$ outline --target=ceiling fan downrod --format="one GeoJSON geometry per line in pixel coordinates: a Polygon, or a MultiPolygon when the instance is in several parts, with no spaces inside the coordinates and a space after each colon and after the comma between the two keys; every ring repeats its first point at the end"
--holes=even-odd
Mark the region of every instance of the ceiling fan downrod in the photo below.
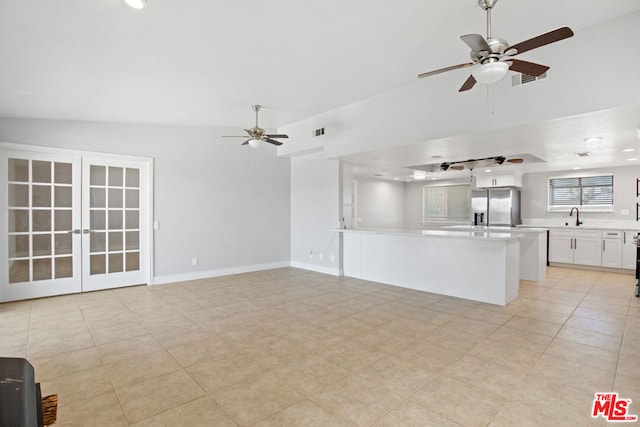
{"type": "Polygon", "coordinates": [[[480,7],[487,12],[487,17],[486,21],[487,29],[487,34],[486,38],[488,39],[492,38],[491,31],[491,11],[493,7],[494,7],[498,0],[478,0],[479,4],[480,7]]]}
{"type": "Polygon", "coordinates": [[[261,105],[257,104],[253,104],[255,105],[252,105],[252,108],[255,112],[256,118],[256,122],[255,127],[258,128],[258,114],[261,108],[261,105]]]}

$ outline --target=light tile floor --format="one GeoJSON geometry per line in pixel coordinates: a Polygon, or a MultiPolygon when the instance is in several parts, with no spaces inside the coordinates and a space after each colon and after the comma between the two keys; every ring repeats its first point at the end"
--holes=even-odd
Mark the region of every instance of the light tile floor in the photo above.
{"type": "Polygon", "coordinates": [[[634,278],[629,275],[549,267],[546,279],[538,283],[522,282],[519,297],[505,308],[347,278],[340,278],[289,268],[152,287],[135,287],[4,304],[0,305],[0,356],[28,357],[45,394],[59,394],[59,426],[414,426],[578,426],[607,424],[590,416],[594,393],[613,391],[633,400],[629,412],[640,415],[640,304],[633,294],[634,278]]]}

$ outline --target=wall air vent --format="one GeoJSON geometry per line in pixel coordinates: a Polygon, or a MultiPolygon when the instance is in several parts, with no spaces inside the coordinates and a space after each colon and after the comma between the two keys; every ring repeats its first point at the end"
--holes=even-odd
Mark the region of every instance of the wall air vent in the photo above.
{"type": "Polygon", "coordinates": [[[314,130],[312,134],[313,137],[317,137],[321,136],[325,134],[325,128],[321,128],[314,130]]]}
{"type": "Polygon", "coordinates": [[[516,86],[528,83],[535,82],[535,81],[547,78],[547,73],[545,73],[537,77],[526,74],[521,73],[517,73],[513,75],[512,76],[512,86],[516,86]]]}

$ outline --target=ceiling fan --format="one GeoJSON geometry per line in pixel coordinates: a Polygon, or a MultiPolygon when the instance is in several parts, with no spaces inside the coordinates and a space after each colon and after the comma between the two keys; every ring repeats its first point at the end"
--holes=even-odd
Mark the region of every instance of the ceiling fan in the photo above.
{"type": "Polygon", "coordinates": [[[506,75],[508,70],[536,77],[540,76],[548,70],[548,66],[512,58],[517,55],[573,36],[573,31],[566,26],[510,46],[506,40],[491,37],[491,10],[498,0],[478,0],[479,6],[487,12],[487,35],[486,40],[481,34],[468,34],[460,37],[471,49],[471,62],[451,66],[420,74],[417,77],[422,78],[465,67],[477,66],[469,77],[460,88],[459,93],[471,89],[477,82],[488,84],[496,82],[506,75]]]}
{"type": "Polygon", "coordinates": [[[288,135],[284,134],[267,134],[264,129],[260,128],[258,124],[258,114],[262,106],[257,104],[252,106],[252,108],[255,112],[256,118],[256,122],[254,127],[249,129],[243,129],[249,135],[235,136],[222,136],[228,138],[249,138],[240,145],[248,145],[254,148],[259,148],[261,141],[263,141],[278,146],[279,146],[283,143],[272,138],[288,138],[288,135]]]}
{"type": "Polygon", "coordinates": [[[492,165],[501,165],[505,162],[515,164],[520,164],[524,162],[524,158],[512,158],[508,159],[503,156],[496,156],[494,157],[490,157],[478,159],[470,159],[461,161],[449,162],[445,162],[440,165],[440,169],[443,171],[452,170],[462,170],[466,168],[472,170],[480,165],[482,167],[492,165]]]}

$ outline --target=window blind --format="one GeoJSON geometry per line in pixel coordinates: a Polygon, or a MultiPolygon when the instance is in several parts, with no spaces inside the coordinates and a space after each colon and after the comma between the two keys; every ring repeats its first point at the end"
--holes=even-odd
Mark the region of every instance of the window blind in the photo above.
{"type": "Polygon", "coordinates": [[[613,175],[605,175],[603,176],[598,176],[567,178],[553,178],[549,179],[549,206],[613,206],[613,175]]]}

